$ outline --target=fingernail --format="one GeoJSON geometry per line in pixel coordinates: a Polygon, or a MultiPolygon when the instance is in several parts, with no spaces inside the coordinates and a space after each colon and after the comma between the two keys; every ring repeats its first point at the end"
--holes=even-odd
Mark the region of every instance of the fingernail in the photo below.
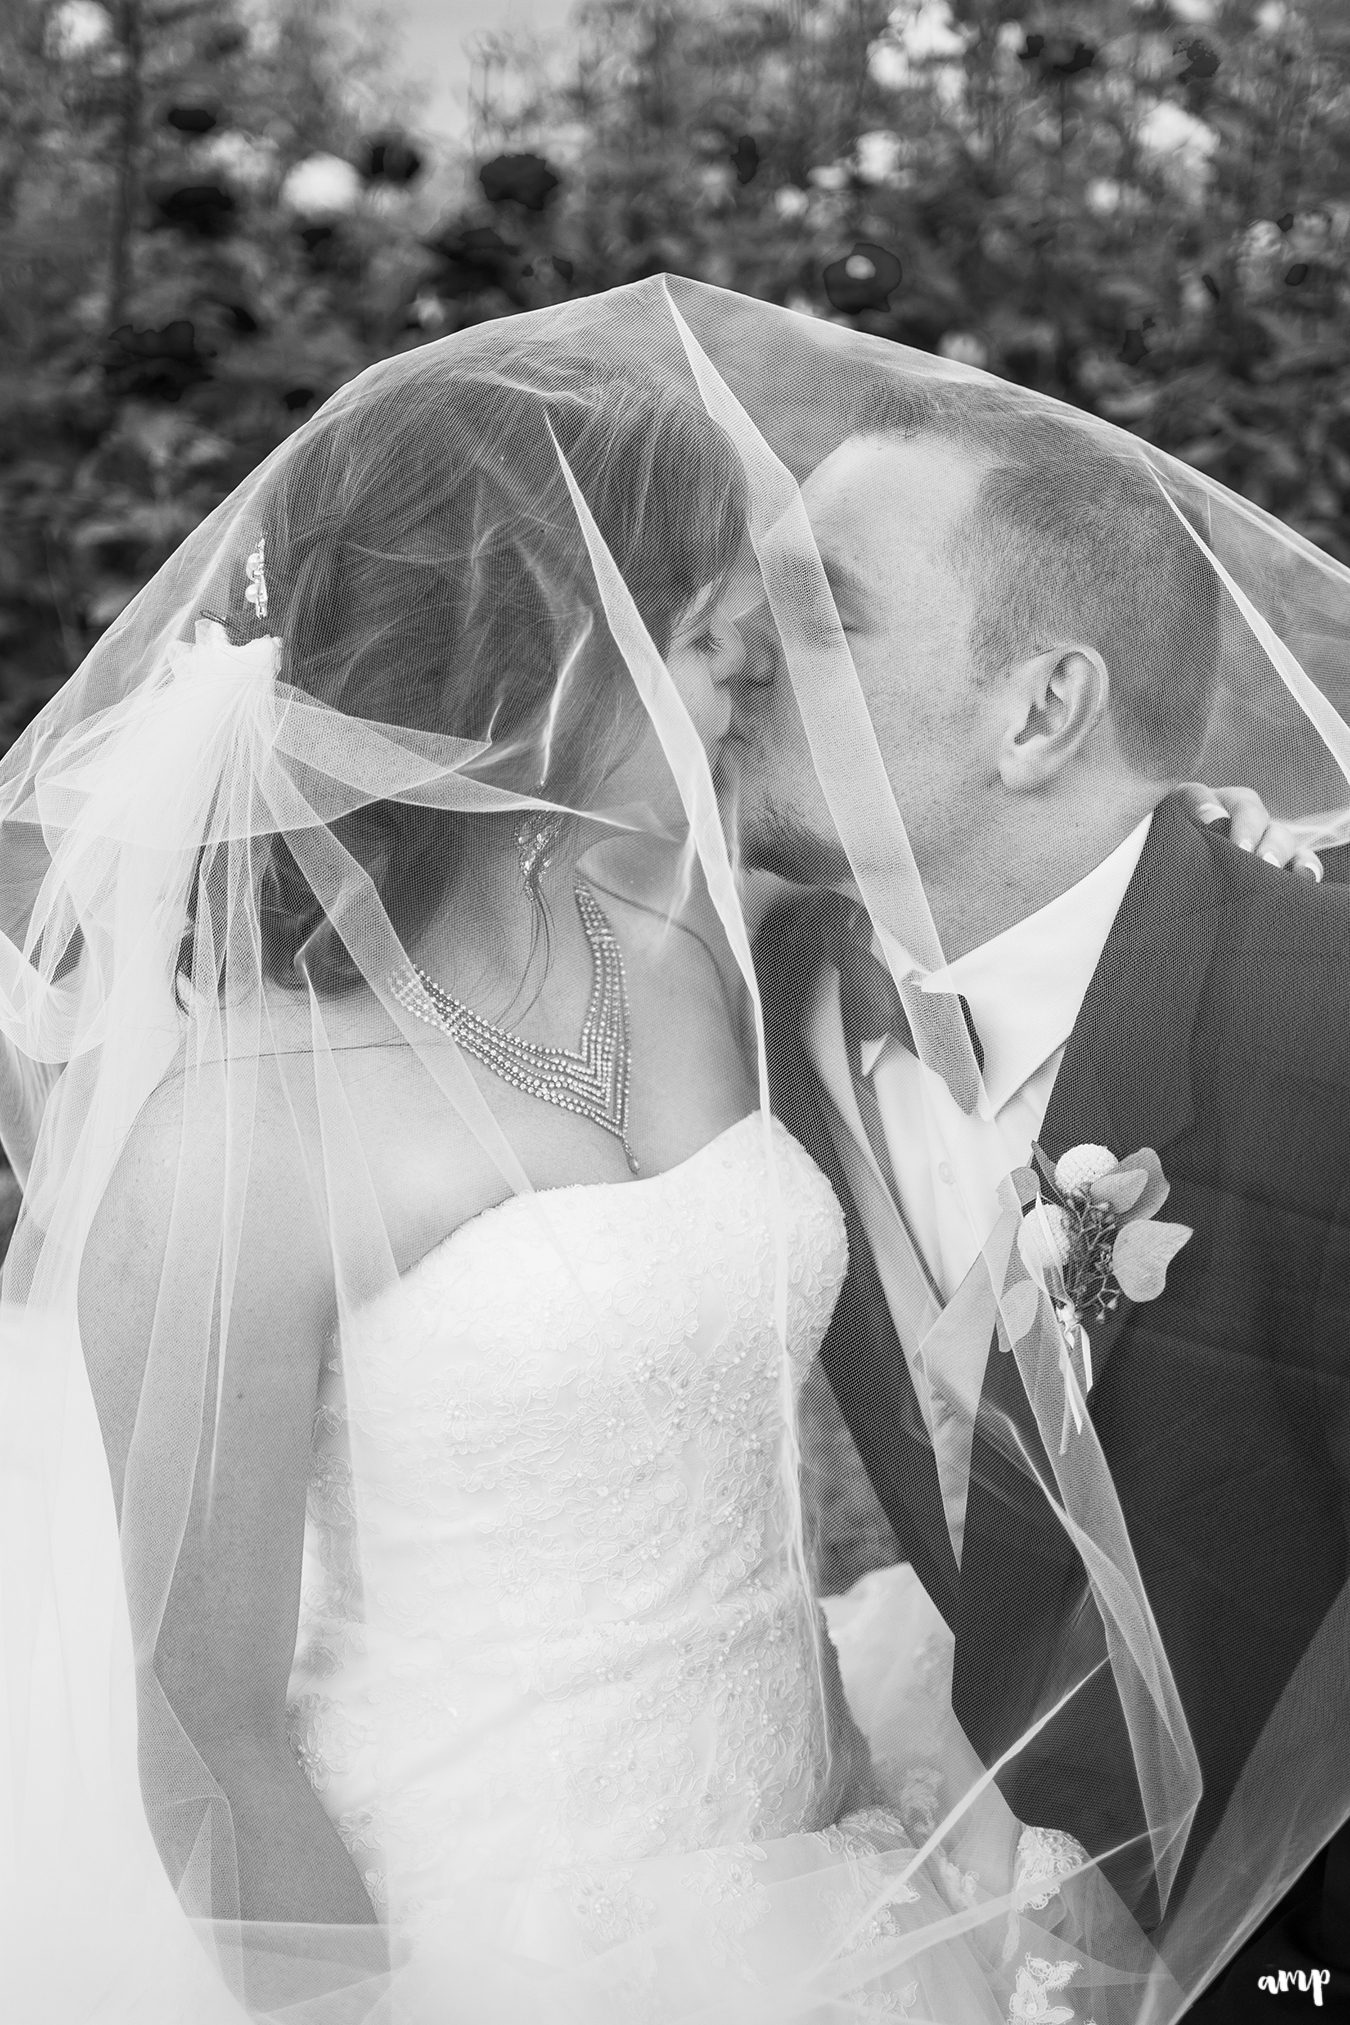
{"type": "Polygon", "coordinates": [[[1197,815],[1202,822],[1207,824],[1227,819],[1228,811],[1220,804],[1212,802],[1200,805],[1197,811],[1197,815]]]}
{"type": "Polygon", "coordinates": [[[1253,841],[1243,840],[1238,840],[1238,848],[1247,852],[1253,852],[1255,847],[1253,841]]]}
{"type": "Polygon", "coordinates": [[[1317,883],[1321,883],[1324,876],[1323,870],[1320,860],[1315,861],[1299,861],[1294,868],[1300,875],[1310,878],[1317,883]]]}
{"type": "Polygon", "coordinates": [[[1260,853],[1261,859],[1265,862],[1279,869],[1282,862],[1278,854],[1270,850],[1265,850],[1260,853]]]}

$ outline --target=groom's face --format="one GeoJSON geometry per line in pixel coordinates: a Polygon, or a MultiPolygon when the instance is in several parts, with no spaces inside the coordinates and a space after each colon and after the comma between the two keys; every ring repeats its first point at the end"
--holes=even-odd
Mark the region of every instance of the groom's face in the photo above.
{"type": "MultiPolygon", "coordinates": [[[[977,471],[950,446],[926,440],[850,438],[810,475],[801,492],[871,722],[921,871],[937,862],[954,833],[971,820],[979,796],[990,787],[993,716],[988,688],[977,681],[968,645],[972,590],[953,553],[952,537],[974,501],[977,471]]],[[[781,648],[768,628],[756,643],[752,626],[746,664],[735,694],[729,746],[723,750],[723,778],[733,797],[745,861],[799,881],[837,883],[849,878],[849,868],[826,804],[781,648]]]]}

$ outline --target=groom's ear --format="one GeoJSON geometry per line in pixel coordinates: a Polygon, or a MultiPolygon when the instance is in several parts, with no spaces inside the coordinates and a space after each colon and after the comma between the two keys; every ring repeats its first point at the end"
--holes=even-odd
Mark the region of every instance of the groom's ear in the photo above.
{"type": "Polygon", "coordinates": [[[1110,698],[1110,679],[1104,660],[1095,649],[1075,646],[1054,648],[1022,660],[1005,678],[1008,705],[998,759],[1003,786],[1016,793],[1033,793],[1048,787],[1078,760],[1107,717],[1110,698]]]}

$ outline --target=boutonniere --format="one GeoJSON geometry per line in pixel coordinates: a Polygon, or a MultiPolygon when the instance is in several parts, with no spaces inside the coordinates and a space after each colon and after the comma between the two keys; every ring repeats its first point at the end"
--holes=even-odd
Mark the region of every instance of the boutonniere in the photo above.
{"type": "Polygon", "coordinates": [[[1169,1264],[1193,1234],[1189,1227],[1157,1218],[1171,1190],[1156,1152],[1148,1147],[1119,1160],[1107,1147],[1088,1144],[1071,1148],[1054,1164],[1039,1145],[1033,1145],[1033,1167],[1020,1169],[1014,1176],[1025,1212],[1017,1244],[1026,1267],[1044,1285],[1054,1305],[1063,1334],[1069,1402],[1080,1433],[1082,1425],[1073,1355],[1081,1357],[1083,1398],[1094,1383],[1086,1319],[1104,1320],[1123,1296],[1139,1304],[1162,1294],[1169,1264]]]}

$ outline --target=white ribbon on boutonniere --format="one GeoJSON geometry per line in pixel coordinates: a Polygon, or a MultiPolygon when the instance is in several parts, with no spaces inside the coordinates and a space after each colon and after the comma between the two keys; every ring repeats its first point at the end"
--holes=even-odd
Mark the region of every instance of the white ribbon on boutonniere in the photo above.
{"type": "Polygon", "coordinates": [[[1119,1159],[1105,1146],[1087,1144],[1071,1148],[1053,1165],[1038,1144],[1033,1146],[1033,1165],[1016,1170],[1011,1178],[1025,1209],[1017,1241],[1022,1262],[1053,1305],[1060,1328],[1066,1406],[1059,1453],[1066,1452],[1070,1420],[1081,1435],[1086,1399],[1094,1382],[1086,1317],[1104,1320],[1124,1296],[1135,1303],[1153,1300],[1163,1291],[1170,1262],[1194,1234],[1188,1226],[1158,1220],[1157,1213],[1171,1192],[1157,1153],[1150,1147],[1119,1159]]]}

